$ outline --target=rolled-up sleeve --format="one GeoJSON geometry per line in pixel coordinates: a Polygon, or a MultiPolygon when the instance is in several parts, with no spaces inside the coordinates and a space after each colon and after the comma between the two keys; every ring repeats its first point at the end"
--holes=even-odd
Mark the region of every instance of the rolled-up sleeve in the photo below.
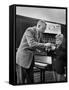
{"type": "Polygon", "coordinates": [[[34,47],[41,48],[45,48],[44,43],[40,43],[36,41],[31,30],[27,30],[25,34],[26,36],[27,41],[30,47],[34,47]]]}

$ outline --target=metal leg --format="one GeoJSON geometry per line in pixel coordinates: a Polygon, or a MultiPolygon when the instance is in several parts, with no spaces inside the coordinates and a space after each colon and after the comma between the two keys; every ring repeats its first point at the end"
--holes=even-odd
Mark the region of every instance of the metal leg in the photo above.
{"type": "Polygon", "coordinates": [[[45,69],[41,69],[40,72],[40,77],[41,83],[45,83],[45,69]]]}
{"type": "Polygon", "coordinates": [[[43,71],[43,83],[45,83],[45,68],[43,71]]]}
{"type": "Polygon", "coordinates": [[[42,84],[43,80],[43,72],[41,68],[40,70],[40,81],[42,84]]]}

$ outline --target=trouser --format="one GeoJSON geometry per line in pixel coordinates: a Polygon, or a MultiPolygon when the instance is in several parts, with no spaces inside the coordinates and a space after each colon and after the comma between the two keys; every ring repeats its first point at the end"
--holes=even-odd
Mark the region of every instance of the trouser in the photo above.
{"type": "Polygon", "coordinates": [[[34,80],[33,75],[34,75],[33,72],[33,67],[34,63],[33,61],[29,69],[23,68],[22,66],[16,65],[16,72],[17,80],[17,84],[33,84],[33,78],[34,80]]]}

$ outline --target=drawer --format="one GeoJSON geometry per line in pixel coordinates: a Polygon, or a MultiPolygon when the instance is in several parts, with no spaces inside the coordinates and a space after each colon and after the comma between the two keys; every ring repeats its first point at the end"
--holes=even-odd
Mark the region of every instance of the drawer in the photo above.
{"type": "Polygon", "coordinates": [[[46,63],[51,64],[52,64],[52,57],[48,56],[43,56],[35,55],[34,58],[35,62],[45,63],[48,64],[46,63]]]}

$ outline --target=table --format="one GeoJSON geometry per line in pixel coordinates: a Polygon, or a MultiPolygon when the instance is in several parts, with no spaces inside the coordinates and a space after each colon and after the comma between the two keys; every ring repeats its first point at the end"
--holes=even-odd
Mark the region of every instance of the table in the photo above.
{"type": "Polygon", "coordinates": [[[39,68],[40,70],[40,77],[41,83],[45,83],[45,71],[47,66],[52,64],[52,58],[53,57],[44,55],[36,54],[34,56],[35,67],[39,68]]]}

